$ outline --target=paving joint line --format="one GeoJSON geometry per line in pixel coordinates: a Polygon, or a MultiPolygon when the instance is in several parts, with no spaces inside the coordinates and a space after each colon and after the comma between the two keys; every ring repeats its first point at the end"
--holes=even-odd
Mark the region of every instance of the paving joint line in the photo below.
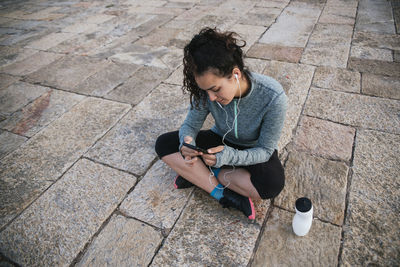
{"type": "Polygon", "coordinates": [[[339,249],[338,254],[338,266],[340,266],[342,262],[341,259],[343,253],[344,243],[344,239],[345,231],[344,229],[347,224],[346,223],[348,219],[349,209],[350,197],[351,187],[353,176],[354,170],[353,172],[354,160],[355,152],[357,140],[357,137],[359,133],[357,129],[354,136],[352,150],[352,154],[350,162],[349,170],[347,178],[346,192],[345,201],[345,206],[341,236],[341,240],[339,249]]]}

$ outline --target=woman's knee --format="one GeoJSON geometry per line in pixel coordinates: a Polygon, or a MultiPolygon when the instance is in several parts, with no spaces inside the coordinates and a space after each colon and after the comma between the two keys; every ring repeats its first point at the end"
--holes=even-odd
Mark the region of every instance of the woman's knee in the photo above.
{"type": "Polygon", "coordinates": [[[155,144],[155,150],[159,158],[161,158],[167,155],[177,152],[179,149],[179,136],[177,132],[168,132],[170,133],[165,133],[159,136],[156,141],[155,144]]]}

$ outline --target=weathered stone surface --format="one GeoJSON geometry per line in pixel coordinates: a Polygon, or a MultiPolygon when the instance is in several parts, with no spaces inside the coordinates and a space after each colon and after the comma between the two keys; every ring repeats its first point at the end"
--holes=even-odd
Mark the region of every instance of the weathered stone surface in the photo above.
{"type": "Polygon", "coordinates": [[[247,54],[248,57],[267,59],[297,63],[299,62],[303,52],[303,48],[297,47],[287,47],[257,43],[251,47],[247,54]]]}
{"type": "Polygon", "coordinates": [[[0,158],[4,157],[4,156],[13,151],[16,149],[27,140],[27,138],[19,135],[4,131],[0,131],[0,158]]]}
{"type": "Polygon", "coordinates": [[[17,11],[9,14],[7,17],[19,19],[30,20],[43,20],[50,21],[61,18],[65,16],[65,14],[53,13],[53,12],[57,11],[61,8],[59,7],[47,7],[49,8],[42,9],[32,13],[33,12],[28,12],[26,13],[17,11]]]}
{"type": "Polygon", "coordinates": [[[329,66],[342,68],[346,68],[348,56],[350,49],[351,38],[353,31],[353,27],[349,25],[331,24],[317,24],[309,40],[302,57],[301,63],[324,66],[329,66]]]}
{"type": "Polygon", "coordinates": [[[393,55],[394,59],[394,62],[400,62],[400,51],[394,51],[394,57],[393,55]]]}
{"type": "Polygon", "coordinates": [[[251,71],[259,73],[263,73],[264,70],[268,63],[268,61],[260,59],[254,58],[244,58],[244,63],[247,68],[251,71]]]}
{"type": "Polygon", "coordinates": [[[309,233],[303,237],[299,237],[294,234],[292,228],[292,221],[294,214],[280,209],[275,208],[272,213],[267,223],[258,248],[256,252],[252,266],[256,267],[267,266],[337,266],[338,262],[338,258],[341,236],[341,228],[318,220],[314,219],[309,233]]]}
{"type": "Polygon", "coordinates": [[[72,33],[52,33],[39,40],[34,41],[30,43],[25,47],[30,48],[31,48],[39,50],[46,50],[57,45],[58,44],[64,41],[73,37],[75,35],[72,33]]]}
{"type": "Polygon", "coordinates": [[[256,6],[257,7],[277,8],[282,9],[289,3],[289,0],[274,0],[270,1],[257,1],[256,6]]]}
{"type": "Polygon", "coordinates": [[[76,90],[75,88],[78,84],[98,71],[109,66],[111,62],[87,57],[67,56],[50,64],[47,66],[29,75],[27,78],[28,81],[39,82],[42,84],[68,90],[76,90]]]}
{"type": "Polygon", "coordinates": [[[166,83],[178,85],[183,85],[183,77],[184,79],[183,72],[183,65],[182,65],[171,74],[164,82],[166,83]]]}
{"type": "Polygon", "coordinates": [[[105,96],[106,98],[123,102],[129,103],[133,105],[137,105],[145,97],[166,78],[169,74],[168,70],[154,67],[143,66],[137,71],[126,81],[120,86],[116,88],[109,93],[105,96]]]}
{"type": "Polygon", "coordinates": [[[178,67],[182,62],[181,58],[183,54],[182,49],[172,48],[162,47],[164,46],[157,47],[143,46],[135,44],[127,48],[120,52],[116,52],[110,59],[116,62],[131,64],[150,66],[159,68],[168,69],[174,69],[178,67]]]}
{"type": "Polygon", "coordinates": [[[66,27],[63,29],[62,30],[63,33],[80,33],[93,32],[97,30],[98,29],[98,25],[85,22],[78,22],[72,25],[70,25],[66,27]]]}
{"type": "Polygon", "coordinates": [[[251,10],[243,17],[239,20],[239,23],[247,25],[261,26],[268,27],[275,22],[275,21],[278,16],[282,11],[282,9],[280,8],[268,8],[256,7],[251,10]]]}
{"type": "Polygon", "coordinates": [[[392,10],[390,2],[385,0],[360,0],[359,3],[358,12],[355,30],[357,31],[372,32],[395,34],[395,30],[392,10]]]}
{"type": "Polygon", "coordinates": [[[57,90],[52,90],[50,89],[21,110],[15,113],[7,119],[1,122],[0,123],[0,127],[20,135],[31,137],[65,112],[75,105],[84,98],[83,96],[69,93],[57,90]]]}
{"type": "Polygon", "coordinates": [[[392,77],[382,76],[366,73],[362,74],[362,93],[364,94],[382,97],[396,99],[400,100],[400,78],[396,77],[392,77]]]}
{"type": "Polygon", "coordinates": [[[350,56],[354,58],[366,59],[375,60],[385,61],[392,62],[393,60],[392,51],[387,49],[374,48],[354,45],[353,47],[352,45],[350,56]]]}
{"type": "Polygon", "coordinates": [[[400,63],[396,62],[389,62],[377,60],[360,59],[356,58],[349,58],[348,68],[355,71],[371,73],[379,75],[393,76],[400,77],[400,63]]]}
{"type": "Polygon", "coordinates": [[[367,32],[355,32],[353,37],[352,44],[354,45],[372,47],[380,48],[385,49],[390,49],[399,51],[400,49],[400,36],[398,35],[367,32]]]}
{"type": "Polygon", "coordinates": [[[345,202],[348,171],[348,167],[343,163],[324,159],[298,152],[291,152],[288,157],[285,167],[285,186],[282,192],[275,199],[275,205],[282,207],[288,210],[294,211],[294,205],[296,200],[301,197],[307,197],[313,202],[314,212],[314,216],[326,221],[339,225],[343,223],[345,207],[345,202]]]}
{"type": "Polygon", "coordinates": [[[199,190],[195,190],[193,198],[189,202],[180,218],[161,249],[153,260],[152,266],[187,266],[191,265],[202,266],[246,266],[249,261],[252,254],[257,237],[261,229],[261,225],[266,213],[267,207],[266,202],[259,206],[263,206],[257,216],[256,223],[250,224],[243,214],[237,210],[229,209],[223,209],[218,202],[203,191],[199,190]]]}
{"type": "Polygon", "coordinates": [[[357,11],[357,1],[347,2],[343,2],[343,4],[334,3],[333,1],[328,1],[319,19],[318,23],[331,24],[343,24],[354,25],[357,11]]]}
{"type": "Polygon", "coordinates": [[[308,92],[312,79],[314,73],[315,67],[300,64],[296,64],[273,61],[267,63],[264,73],[265,74],[272,77],[281,83],[288,97],[288,107],[284,127],[278,145],[279,149],[284,148],[291,140],[293,135],[293,131],[297,125],[302,109],[307,97],[308,92]]]}
{"type": "Polygon", "coordinates": [[[45,66],[53,62],[62,57],[62,55],[58,54],[39,51],[31,56],[28,57],[23,60],[5,66],[0,69],[0,71],[6,73],[14,75],[26,75],[36,71],[45,66]]]}
{"type": "Polygon", "coordinates": [[[314,25],[317,21],[322,9],[320,6],[298,2],[292,2],[284,10],[278,18],[276,23],[274,23],[262,37],[259,42],[274,45],[292,47],[305,47],[309,37],[313,29],[314,25]],[[281,33],[285,31],[285,35],[281,33]]]}
{"type": "Polygon", "coordinates": [[[246,41],[246,46],[242,48],[242,49],[245,54],[255,42],[260,38],[261,34],[265,32],[266,28],[267,27],[248,25],[238,24],[234,24],[233,28],[238,35],[239,33],[240,38],[241,38],[246,41]]]}
{"type": "Polygon", "coordinates": [[[166,28],[159,28],[154,31],[145,37],[142,38],[134,44],[142,45],[157,46],[172,46],[173,44],[173,39],[175,39],[181,30],[180,29],[166,28]]]}
{"type": "Polygon", "coordinates": [[[12,152],[2,159],[0,166],[0,177],[2,185],[0,194],[1,198],[1,212],[0,225],[2,226],[18,214],[25,208],[56,180],[84,153],[128,111],[129,105],[122,104],[100,99],[88,98],[80,103],[26,142],[23,147],[12,152]]]}
{"type": "Polygon", "coordinates": [[[1,252],[22,265],[31,266],[52,266],[56,265],[63,266],[68,266],[74,259],[93,235],[116,208],[136,181],[135,177],[126,173],[83,159],[75,164],[62,178],[49,189],[2,232],[0,234],[1,252]]]}
{"type": "Polygon", "coordinates": [[[386,99],[347,93],[312,88],[303,114],[307,115],[345,124],[366,128],[386,131],[394,133],[400,133],[400,119],[398,115],[400,111],[400,101],[396,100],[386,99]]]}
{"type": "Polygon", "coordinates": [[[74,87],[72,91],[75,91],[79,93],[92,95],[97,96],[103,96],[110,92],[116,87],[126,81],[133,73],[139,69],[139,65],[129,64],[124,64],[116,62],[117,63],[112,63],[107,67],[97,72],[83,81],[79,84],[74,87]]]}
{"type": "Polygon", "coordinates": [[[219,5],[215,5],[208,13],[212,15],[220,16],[224,16],[228,14],[236,17],[242,14],[247,14],[249,10],[251,10],[255,4],[254,1],[249,1],[244,0],[240,1],[224,1],[220,4],[219,5]]]}
{"type": "Polygon", "coordinates": [[[172,85],[161,84],[126,116],[93,147],[86,155],[86,156],[115,167],[140,175],[144,173],[156,156],[154,149],[154,144],[157,137],[163,133],[170,131],[177,130],[183,121],[187,113],[188,99],[182,95],[181,87],[172,85]]]}
{"type": "Polygon", "coordinates": [[[176,173],[160,160],[153,165],[153,166],[135,188],[124,201],[120,207],[121,212],[131,217],[133,217],[162,229],[170,231],[184,208],[190,195],[194,188],[183,190],[176,190],[173,184],[176,173]]]}
{"type": "Polygon", "coordinates": [[[353,175],[350,190],[347,216],[344,228],[344,240],[341,261],[344,265],[352,266],[359,265],[393,266],[398,264],[400,240],[400,226],[398,218],[399,210],[400,183],[398,178],[400,171],[399,148],[400,139],[399,135],[370,131],[358,131],[356,140],[357,144],[354,152],[353,175]]]}
{"type": "Polygon", "coordinates": [[[360,73],[351,71],[344,69],[335,68],[329,67],[317,67],[313,80],[313,86],[323,88],[349,92],[360,93],[360,85],[361,77],[360,73]]]}
{"type": "Polygon", "coordinates": [[[12,84],[18,81],[20,79],[17,77],[5,74],[0,74],[0,90],[6,88],[12,84]]]}
{"type": "Polygon", "coordinates": [[[317,156],[326,157],[335,160],[341,160],[348,161],[351,159],[355,130],[354,128],[349,127],[323,120],[322,120],[305,116],[301,120],[294,142],[297,150],[302,150],[317,156]]]}
{"type": "Polygon", "coordinates": [[[28,57],[38,52],[37,50],[25,48],[15,47],[17,46],[0,46],[0,66],[4,66],[23,60],[28,57]]]}
{"type": "Polygon", "coordinates": [[[148,266],[151,260],[162,240],[162,234],[149,226],[132,219],[128,219],[122,216],[114,215],[106,226],[90,246],[80,262],[75,266],[99,266],[103,265],[124,266],[148,266]]]}
{"type": "Polygon", "coordinates": [[[37,98],[43,94],[50,89],[45,87],[34,85],[27,83],[19,81],[15,83],[0,91],[0,113],[6,114],[10,114],[25,106],[31,101],[37,98]]]}

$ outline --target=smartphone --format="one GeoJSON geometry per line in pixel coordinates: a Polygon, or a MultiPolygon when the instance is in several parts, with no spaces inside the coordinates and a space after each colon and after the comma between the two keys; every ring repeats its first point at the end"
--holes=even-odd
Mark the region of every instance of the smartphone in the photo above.
{"type": "Polygon", "coordinates": [[[183,143],[183,145],[194,150],[201,152],[205,154],[209,154],[206,149],[201,148],[187,143],[183,143]]]}

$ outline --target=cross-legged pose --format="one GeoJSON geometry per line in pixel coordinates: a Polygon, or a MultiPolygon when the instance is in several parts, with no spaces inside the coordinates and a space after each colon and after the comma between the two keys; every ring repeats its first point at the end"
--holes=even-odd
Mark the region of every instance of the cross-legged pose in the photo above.
{"type": "Polygon", "coordinates": [[[186,118],[179,131],[166,133],[158,137],[155,147],[158,156],[179,175],[175,179],[175,187],[179,189],[196,185],[209,193],[225,207],[233,207],[241,211],[250,219],[255,219],[255,212],[252,199],[266,199],[276,197],[284,188],[284,171],[277,153],[277,144],[283,127],[287,104],[287,98],[281,85],[273,78],[248,71],[244,66],[242,48],[246,42],[241,43],[234,32],[220,32],[215,29],[204,28],[184,48],[184,71],[183,91],[190,93],[190,107],[186,118]],[[216,123],[210,130],[200,130],[210,112],[216,123]]]}

